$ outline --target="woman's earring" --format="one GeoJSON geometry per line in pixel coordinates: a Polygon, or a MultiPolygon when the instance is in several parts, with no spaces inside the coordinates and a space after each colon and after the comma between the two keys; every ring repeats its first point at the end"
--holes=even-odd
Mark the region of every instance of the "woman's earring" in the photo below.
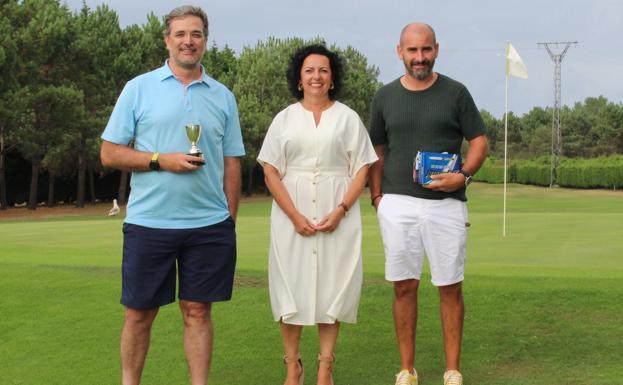
{"type": "Polygon", "coordinates": [[[335,87],[334,86],[334,84],[332,81],[330,88],[332,91],[335,87]]]}
{"type": "Polygon", "coordinates": [[[298,84],[298,89],[299,91],[303,91],[303,88],[301,83],[298,84]]]}

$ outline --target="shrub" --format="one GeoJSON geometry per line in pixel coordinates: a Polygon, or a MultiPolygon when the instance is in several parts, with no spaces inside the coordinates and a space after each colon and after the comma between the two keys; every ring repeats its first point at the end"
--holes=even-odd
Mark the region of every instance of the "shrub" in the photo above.
{"type": "MultiPolygon", "coordinates": [[[[562,187],[577,188],[607,188],[618,189],[623,188],[623,155],[585,159],[575,158],[562,158],[557,170],[557,184],[562,187]]],[[[507,182],[545,186],[550,186],[550,178],[551,166],[549,157],[541,157],[531,160],[514,160],[508,163],[507,182]]],[[[490,183],[503,183],[504,167],[502,160],[491,157],[487,159],[479,171],[473,178],[478,181],[490,183]]]]}

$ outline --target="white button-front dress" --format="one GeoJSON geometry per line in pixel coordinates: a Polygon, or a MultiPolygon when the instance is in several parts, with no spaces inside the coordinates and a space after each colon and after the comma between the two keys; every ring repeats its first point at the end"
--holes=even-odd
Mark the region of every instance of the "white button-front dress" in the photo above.
{"type": "MultiPolygon", "coordinates": [[[[361,219],[358,201],[352,206],[335,231],[331,233],[317,232],[315,236],[304,237],[296,232],[292,223],[274,200],[271,215],[271,237],[269,255],[269,289],[274,321],[282,320],[285,324],[310,325],[319,323],[356,322],[362,282],[361,231],[361,219]]],[[[304,109],[300,102],[290,105],[275,117],[268,131],[258,157],[259,164],[268,163],[276,168],[296,208],[313,223],[317,223],[340,204],[351,182],[361,167],[373,163],[378,159],[362,122],[358,115],[347,106],[336,101],[332,106],[323,112],[317,127],[312,112],[304,109]]]]}

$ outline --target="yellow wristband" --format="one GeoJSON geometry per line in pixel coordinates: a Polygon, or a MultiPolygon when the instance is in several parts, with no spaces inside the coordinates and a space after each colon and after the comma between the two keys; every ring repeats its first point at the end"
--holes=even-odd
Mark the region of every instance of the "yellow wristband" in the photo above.
{"type": "Polygon", "coordinates": [[[160,153],[157,152],[153,153],[151,160],[149,164],[149,168],[154,171],[159,171],[160,169],[160,165],[158,160],[159,154],[160,153]]]}

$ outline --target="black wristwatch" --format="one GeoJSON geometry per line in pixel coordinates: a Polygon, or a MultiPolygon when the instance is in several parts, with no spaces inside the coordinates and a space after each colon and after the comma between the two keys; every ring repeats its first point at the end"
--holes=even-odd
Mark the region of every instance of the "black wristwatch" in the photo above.
{"type": "Polygon", "coordinates": [[[465,187],[467,187],[472,181],[472,174],[465,170],[462,169],[457,172],[461,174],[465,177],[465,187]]]}
{"type": "Polygon", "coordinates": [[[160,165],[158,160],[159,154],[160,153],[157,152],[153,153],[151,160],[149,164],[150,169],[154,171],[159,171],[160,169],[160,165]]]}

